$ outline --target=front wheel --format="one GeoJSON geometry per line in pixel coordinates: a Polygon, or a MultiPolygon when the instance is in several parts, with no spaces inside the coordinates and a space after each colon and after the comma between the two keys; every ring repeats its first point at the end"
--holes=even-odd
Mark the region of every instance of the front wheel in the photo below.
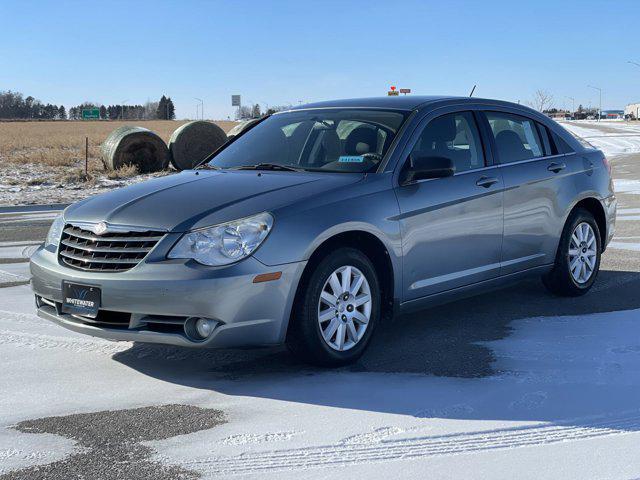
{"type": "Polygon", "coordinates": [[[379,285],[375,269],[368,257],[358,250],[351,248],[342,248],[331,253],[321,260],[314,270],[302,283],[295,303],[286,344],[295,355],[310,363],[323,366],[337,366],[351,363],[361,356],[368,344],[374,329],[380,317],[380,296],[379,285]]]}
{"type": "Polygon", "coordinates": [[[599,269],[601,257],[601,237],[597,223],[591,213],[583,209],[578,209],[571,214],[565,226],[559,246],[553,270],[543,277],[543,282],[549,291],[555,294],[565,296],[580,296],[585,294],[592,286],[596,279],[599,269]]]}

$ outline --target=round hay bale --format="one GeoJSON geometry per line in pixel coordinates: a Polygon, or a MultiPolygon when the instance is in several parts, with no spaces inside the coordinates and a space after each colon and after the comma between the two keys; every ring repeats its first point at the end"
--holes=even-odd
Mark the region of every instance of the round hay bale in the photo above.
{"type": "Polygon", "coordinates": [[[251,119],[242,122],[235,126],[227,133],[227,137],[230,139],[238,135],[248,128],[249,127],[253,125],[261,119],[251,119]]]}
{"type": "Polygon", "coordinates": [[[169,140],[169,148],[171,163],[178,170],[190,169],[192,168],[217,149],[228,140],[224,130],[214,123],[207,121],[193,121],[185,124],[176,129],[169,140]]]}
{"type": "Polygon", "coordinates": [[[105,168],[114,170],[129,165],[135,165],[140,173],[147,173],[167,169],[169,161],[169,152],[166,144],[157,134],[145,128],[125,125],[114,130],[103,143],[101,148],[102,158],[105,168]]]}

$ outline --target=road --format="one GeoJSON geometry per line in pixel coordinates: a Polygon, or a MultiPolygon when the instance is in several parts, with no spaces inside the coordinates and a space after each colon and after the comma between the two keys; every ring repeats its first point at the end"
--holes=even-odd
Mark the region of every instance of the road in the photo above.
{"type": "Polygon", "coordinates": [[[67,478],[76,476],[114,478],[228,478],[279,478],[320,477],[372,478],[395,475],[399,464],[408,476],[419,476],[428,468],[435,478],[453,478],[463,470],[468,478],[640,478],[640,412],[639,408],[640,340],[635,322],[640,315],[640,153],[612,157],[620,208],[615,240],[603,257],[599,279],[589,295],[575,299],[557,298],[547,293],[537,279],[495,292],[409,315],[382,326],[366,354],[357,364],[331,373],[296,363],[283,348],[197,352],[175,348],[106,342],[75,335],[34,317],[26,260],[35,242],[41,242],[51,221],[51,212],[0,213],[0,359],[4,367],[0,391],[0,465],[0,478],[67,478]]]}

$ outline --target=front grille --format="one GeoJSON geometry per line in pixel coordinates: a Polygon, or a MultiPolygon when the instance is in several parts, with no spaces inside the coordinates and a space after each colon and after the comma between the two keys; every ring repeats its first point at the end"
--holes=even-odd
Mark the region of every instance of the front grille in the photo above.
{"type": "Polygon", "coordinates": [[[88,271],[96,271],[119,272],[129,270],[138,264],[165,234],[157,231],[127,232],[111,232],[98,235],[90,231],[71,225],[66,225],[61,238],[59,250],[60,261],[73,268],[88,271]]]}

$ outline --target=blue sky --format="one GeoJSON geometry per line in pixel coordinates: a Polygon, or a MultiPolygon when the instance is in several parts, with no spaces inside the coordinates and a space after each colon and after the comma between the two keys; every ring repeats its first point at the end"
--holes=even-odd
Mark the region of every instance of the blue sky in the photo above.
{"type": "Polygon", "coordinates": [[[476,83],[476,96],[527,102],[538,88],[552,92],[559,107],[572,105],[566,96],[575,97],[577,103],[597,105],[597,92],[586,86],[590,84],[603,88],[603,108],[622,108],[626,103],[640,101],[640,67],[628,64],[629,59],[640,63],[640,1],[519,1],[329,1],[245,1],[241,2],[163,1],[0,1],[0,90],[17,90],[45,101],[70,106],[86,100],[102,103],[141,103],[167,93],[175,100],[178,118],[195,117],[196,97],[204,99],[206,117],[219,119],[233,114],[229,95],[242,93],[243,103],[284,104],[348,97],[384,95],[390,85],[412,88],[414,93],[466,95],[476,83]]]}

